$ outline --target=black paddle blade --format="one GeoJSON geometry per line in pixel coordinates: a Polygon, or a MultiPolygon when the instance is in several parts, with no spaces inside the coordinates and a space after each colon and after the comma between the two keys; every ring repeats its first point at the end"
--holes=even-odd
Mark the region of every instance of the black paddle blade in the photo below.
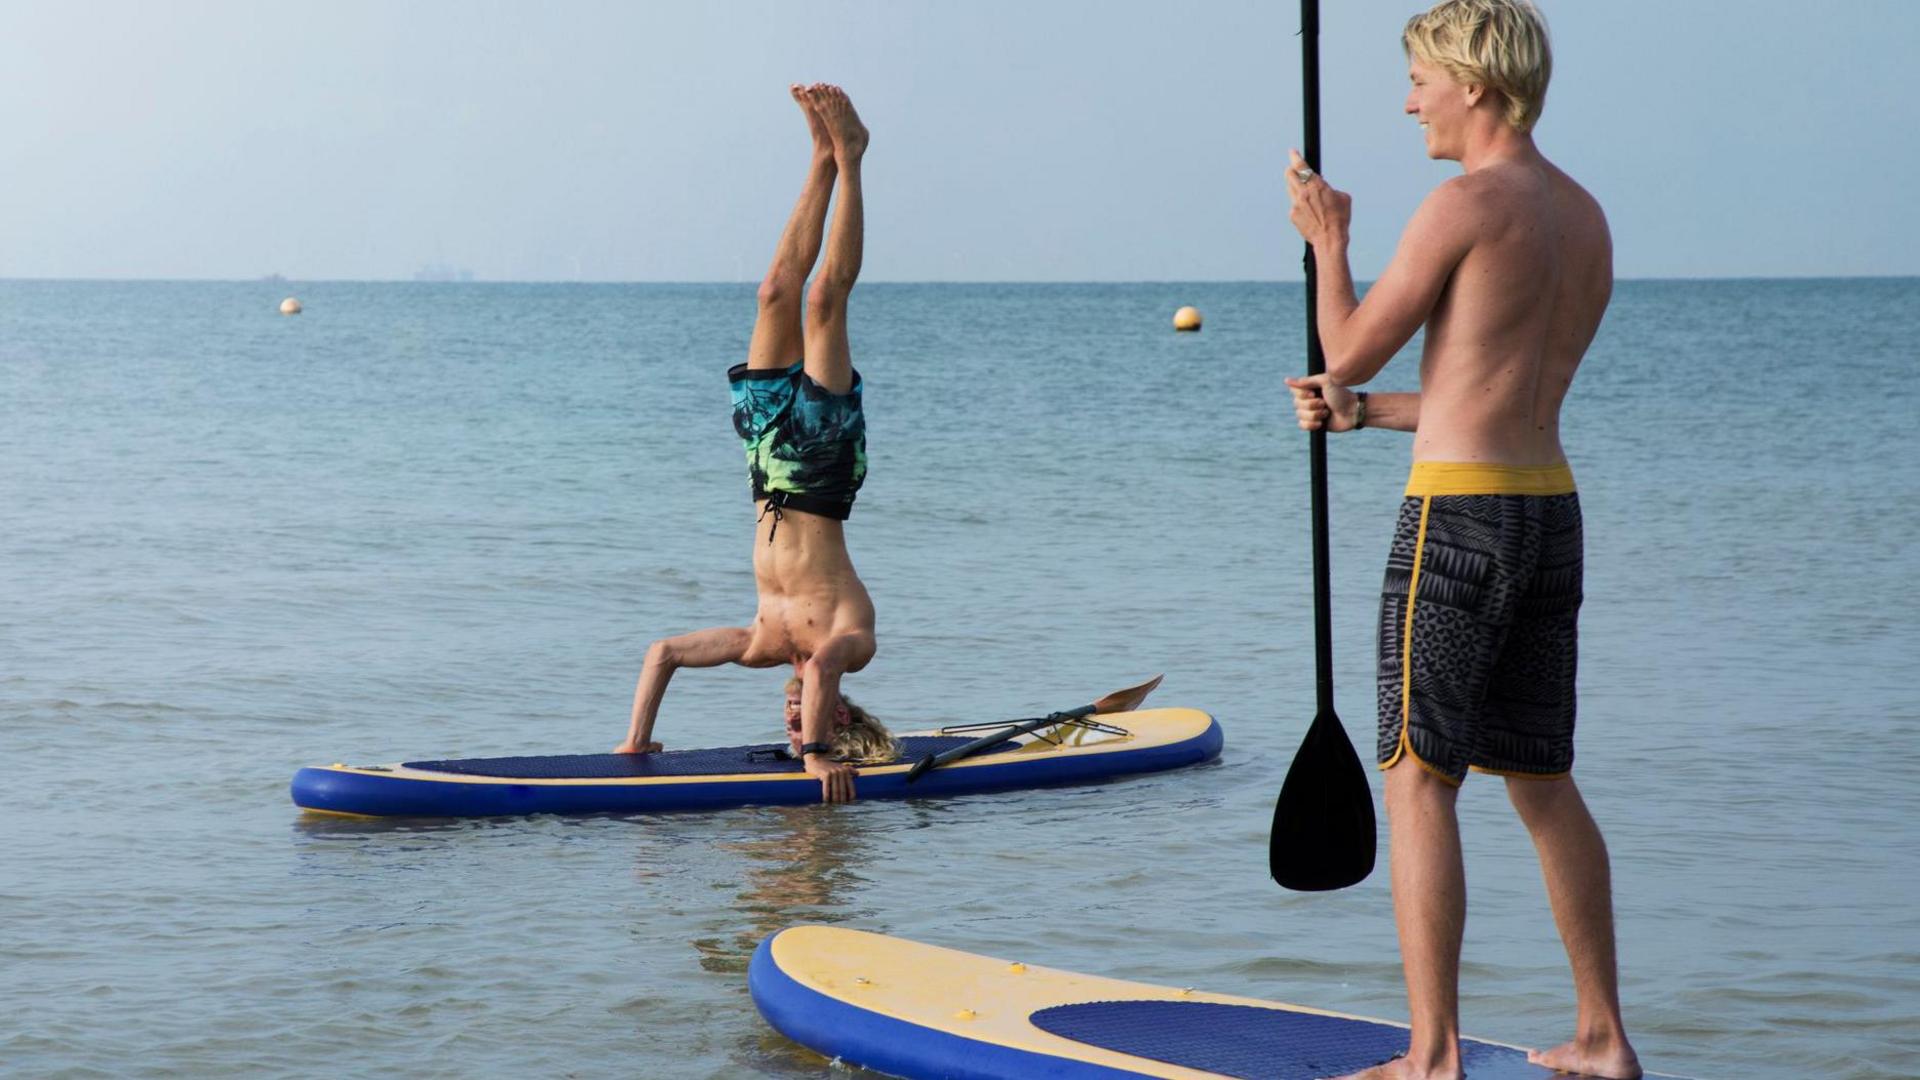
{"type": "Polygon", "coordinates": [[[1281,887],[1298,891],[1328,891],[1347,887],[1363,881],[1373,870],[1376,854],[1376,824],[1370,788],[1365,770],[1339,720],[1330,710],[1317,714],[1294,759],[1277,800],[1270,837],[1270,874],[1281,887]]]}

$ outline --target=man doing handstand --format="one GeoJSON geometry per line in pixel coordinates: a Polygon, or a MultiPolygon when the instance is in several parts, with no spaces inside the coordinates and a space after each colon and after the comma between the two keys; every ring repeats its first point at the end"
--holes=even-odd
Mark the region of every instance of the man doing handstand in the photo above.
{"type": "Polygon", "coordinates": [[[751,626],[711,628],[656,641],[649,647],[635,693],[627,738],[615,752],[648,753],[662,748],[651,736],[667,683],[678,668],[734,664],[761,668],[792,664],[798,685],[788,697],[789,739],[807,772],[820,780],[825,802],[851,801],[856,770],[840,758],[859,755],[855,748],[890,743],[862,729],[878,726],[840,695],[841,676],[865,668],[876,650],[874,606],[846,551],[844,524],[867,471],[860,377],[850,362],[846,302],[861,268],[863,237],[861,162],[870,137],[846,94],[834,85],[789,88],[810,128],[814,147],[807,177],[758,293],[758,311],[745,362],[730,369],[734,428],[744,444],[757,519],[753,557],[759,606],[751,626]],[[837,178],[839,193],[830,231],[825,223],[837,178]],[[820,253],[825,229],[825,254],[810,286],[806,279],[820,253]]]}

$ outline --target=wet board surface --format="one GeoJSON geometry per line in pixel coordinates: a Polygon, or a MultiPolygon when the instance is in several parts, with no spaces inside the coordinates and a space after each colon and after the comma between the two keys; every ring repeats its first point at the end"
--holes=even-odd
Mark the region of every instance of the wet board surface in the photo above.
{"type": "MultiPolygon", "coordinates": [[[[543,813],[592,813],[703,810],[757,804],[819,802],[820,782],[806,774],[799,762],[777,758],[780,743],[631,755],[600,754],[413,761],[377,766],[330,765],[302,768],[292,780],[293,803],[314,812],[366,816],[472,817],[543,813]]],[[[1218,724],[1203,711],[1174,708],[1111,714],[1098,719],[1121,733],[1061,724],[1013,739],[986,752],[930,771],[909,785],[904,775],[921,756],[964,744],[985,730],[901,734],[905,752],[897,763],[860,767],[855,792],[861,799],[927,797],[1076,783],[1180,767],[1216,758],[1224,741],[1218,724]]]]}
{"type": "MultiPolygon", "coordinates": [[[[1262,1080],[1317,1080],[1380,1064],[1406,1049],[1405,1026],[1276,1002],[1110,979],[967,953],[873,933],[832,927],[800,926],[778,932],[761,942],[750,965],[749,984],[756,1006],[775,1029],[821,1054],[896,1077],[980,1080],[1005,1078],[1232,1077],[1262,1080]]],[[[1481,1040],[1462,1040],[1465,1071],[1472,1080],[1545,1080],[1562,1074],[1527,1062],[1525,1049],[1481,1040]]]]}

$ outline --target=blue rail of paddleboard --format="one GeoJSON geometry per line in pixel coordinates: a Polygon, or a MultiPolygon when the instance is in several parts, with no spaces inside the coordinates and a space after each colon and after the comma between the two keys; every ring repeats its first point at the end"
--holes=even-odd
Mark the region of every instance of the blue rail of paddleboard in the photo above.
{"type": "Polygon", "coordinates": [[[777,933],[761,941],[749,966],[749,990],[756,1007],[768,1023],[787,1037],[822,1054],[890,1075],[909,1078],[938,1077],[953,1080],[1004,1080],[1011,1077],[1045,1077],[1060,1080],[1112,1080],[1140,1076],[1134,1072],[977,1041],[878,1014],[804,986],[783,972],[770,954],[777,933]]]}
{"type": "MultiPolygon", "coordinates": [[[[751,804],[807,804],[820,800],[819,784],[784,771],[753,780],[719,780],[707,775],[651,784],[620,783],[536,784],[515,782],[515,778],[422,779],[308,767],[297,772],[290,787],[294,803],[309,809],[361,815],[466,817],[508,815],[711,810],[751,804]]],[[[1219,754],[1223,739],[1218,723],[1210,723],[1203,733],[1176,744],[1093,754],[1009,756],[1006,761],[932,770],[909,786],[903,772],[859,777],[855,791],[861,799],[927,797],[1087,782],[1112,776],[1171,769],[1211,759],[1219,754]]]]}

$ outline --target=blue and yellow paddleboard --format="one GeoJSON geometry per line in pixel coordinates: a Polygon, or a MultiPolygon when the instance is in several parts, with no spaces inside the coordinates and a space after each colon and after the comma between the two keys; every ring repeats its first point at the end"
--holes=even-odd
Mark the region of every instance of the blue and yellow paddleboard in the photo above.
{"type": "MultiPolygon", "coordinates": [[[[633,755],[599,754],[404,762],[372,766],[331,765],[299,769],[290,785],[293,802],[310,811],[347,815],[460,817],[532,814],[708,810],[752,804],[800,804],[820,801],[820,781],[805,774],[800,763],[775,756],[783,747],[771,744],[633,755]]],[[[1013,738],[980,754],[928,771],[909,786],[905,775],[919,757],[961,746],[988,729],[945,729],[901,735],[904,753],[897,764],[860,767],[855,791],[861,799],[935,796],[1074,783],[1180,767],[1216,758],[1224,741],[1218,724],[1203,711],[1171,708],[1101,715],[1095,727],[1067,721],[1013,738]]]]}
{"type": "MultiPolygon", "coordinates": [[[[821,1054],[893,1076],[950,1080],[995,1080],[1038,1077],[1083,1080],[1135,1077],[1306,1080],[1343,1075],[1387,1060],[1406,1049],[1407,1029],[1401,1025],[1255,999],[1149,985],[1032,966],[861,931],[800,925],[764,939],[750,963],[749,984],[754,1003],[771,1026],[821,1054]]],[[[1546,1080],[1560,1074],[1529,1063],[1520,1047],[1463,1039],[1466,1073],[1475,1080],[1546,1080]]]]}

